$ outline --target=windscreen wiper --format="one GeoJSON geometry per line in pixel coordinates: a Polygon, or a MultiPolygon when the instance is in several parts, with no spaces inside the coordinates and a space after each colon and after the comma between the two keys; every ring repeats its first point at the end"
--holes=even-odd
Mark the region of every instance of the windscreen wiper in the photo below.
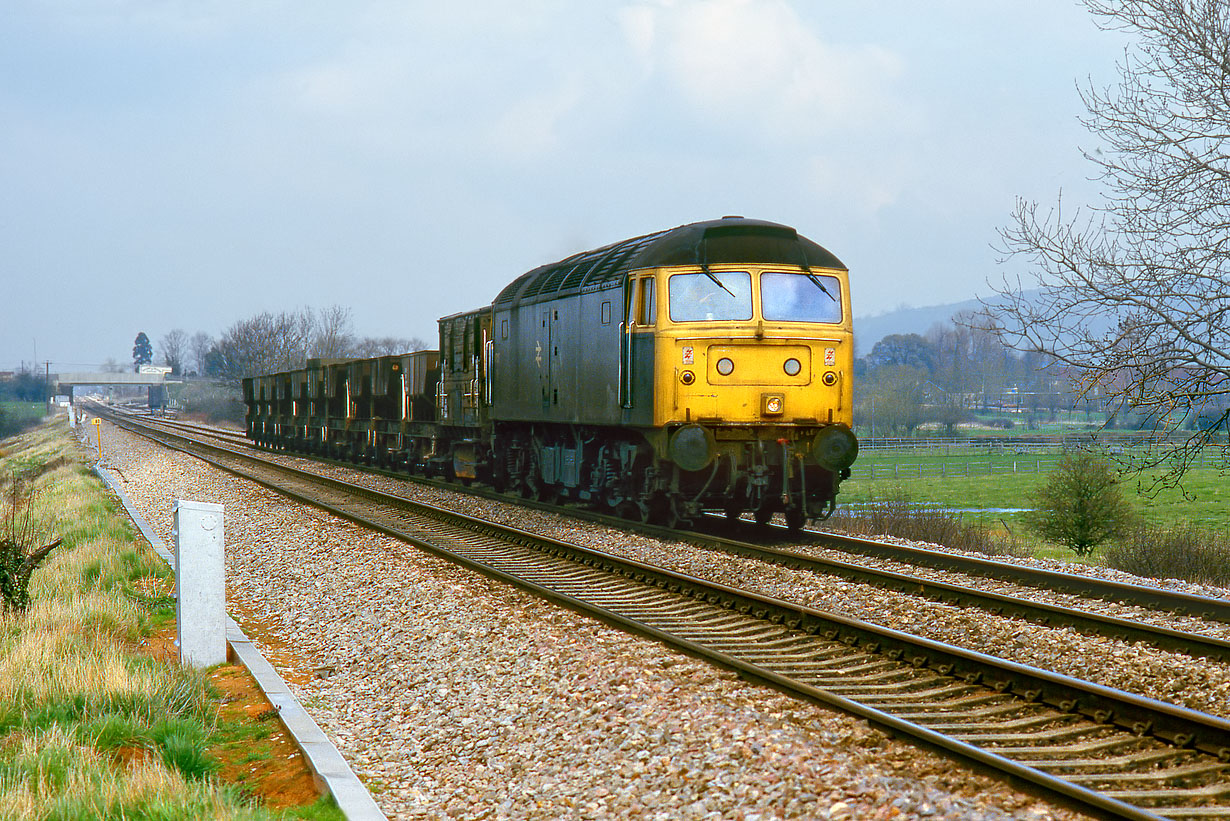
{"type": "MultiPolygon", "coordinates": [[[[733,298],[737,299],[738,297],[731,291],[713,274],[712,274],[707,265],[703,265],[702,268],[703,273],[714,283],[733,298]]],[[[823,289],[823,285],[819,286],[823,289]]]]}
{"type": "Polygon", "coordinates": [[[836,302],[836,299],[823,284],[816,275],[815,275],[809,271],[805,273],[809,280],[833,301],[836,302]]]}

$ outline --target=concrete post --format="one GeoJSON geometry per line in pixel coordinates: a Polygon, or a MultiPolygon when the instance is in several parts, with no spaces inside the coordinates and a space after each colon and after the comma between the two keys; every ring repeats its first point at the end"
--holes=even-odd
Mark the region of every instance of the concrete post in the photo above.
{"type": "Polygon", "coordinates": [[[176,615],[180,662],[187,666],[202,668],[225,662],[227,658],[224,567],[224,539],[223,506],[219,504],[176,500],[174,508],[175,571],[177,592],[176,615]]]}

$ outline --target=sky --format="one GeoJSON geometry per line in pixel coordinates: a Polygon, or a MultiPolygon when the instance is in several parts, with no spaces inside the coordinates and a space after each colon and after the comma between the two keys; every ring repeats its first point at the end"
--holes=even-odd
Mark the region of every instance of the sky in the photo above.
{"type": "Polygon", "coordinates": [[[49,359],[52,371],[87,370],[109,358],[128,363],[137,331],[157,340],[172,328],[218,335],[234,322],[267,311],[347,306],[359,336],[435,338],[437,317],[482,306],[523,271],[574,253],[672,226],[735,214],[787,224],[832,251],[850,268],[855,317],[969,299],[1002,276],[994,246],[1018,196],[1047,203],[1094,200],[1079,88],[1113,84],[1126,35],[1101,31],[1076,0],[868,0],[856,3],[821,0],[346,0],[5,0],[0,22],[0,371],[49,359]]]}

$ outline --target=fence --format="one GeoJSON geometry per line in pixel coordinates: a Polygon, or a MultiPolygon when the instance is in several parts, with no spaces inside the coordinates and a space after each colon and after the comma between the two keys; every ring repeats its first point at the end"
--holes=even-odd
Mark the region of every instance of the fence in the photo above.
{"type": "Polygon", "coordinates": [[[963,459],[933,464],[907,464],[895,463],[878,465],[872,464],[860,467],[857,463],[851,470],[851,478],[873,480],[921,478],[949,478],[985,475],[1051,472],[1057,463],[1057,459],[1013,460],[1009,462],[997,462],[989,460],[963,459]]]}
{"type": "MultiPolygon", "coordinates": [[[[875,480],[937,478],[943,479],[947,478],[1017,474],[1039,474],[1053,471],[1058,463],[1058,458],[992,459],[977,459],[958,455],[950,460],[927,463],[901,463],[884,459],[880,464],[874,461],[856,462],[851,469],[851,479],[875,480]]],[[[1230,460],[1220,447],[1203,450],[1191,463],[1191,467],[1198,468],[1208,467],[1223,470],[1230,469],[1230,460]]],[[[1116,456],[1129,462],[1132,458],[1131,454],[1120,452],[1116,456]]],[[[1052,445],[1046,449],[1053,452],[1056,448],[1052,445]]]]}
{"type": "Polygon", "coordinates": [[[867,451],[885,450],[940,454],[977,452],[1000,453],[1020,453],[1053,452],[1074,449],[1155,446],[1181,443],[1186,437],[1160,437],[1152,433],[1108,432],[1097,431],[1084,434],[1070,434],[1059,436],[1031,435],[968,437],[928,437],[908,438],[892,437],[860,438],[860,450],[867,451]]]}

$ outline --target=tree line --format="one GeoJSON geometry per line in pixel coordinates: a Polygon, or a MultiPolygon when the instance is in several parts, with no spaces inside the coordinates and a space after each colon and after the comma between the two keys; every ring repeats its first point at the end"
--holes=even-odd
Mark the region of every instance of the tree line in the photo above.
{"type": "Polygon", "coordinates": [[[1067,373],[1054,358],[1037,352],[1018,352],[1009,347],[992,331],[978,326],[972,314],[957,314],[949,324],[937,323],[924,334],[893,334],[880,339],[867,354],[855,360],[855,418],[863,436],[908,436],[924,425],[937,425],[951,436],[959,423],[971,419],[977,411],[997,416],[1003,426],[1015,425],[1019,417],[1033,423],[1044,415],[1053,420],[1060,409],[1076,408],[1089,412],[1098,405],[1091,396],[1080,398],[1074,394],[1067,373]]]}
{"type": "MultiPolygon", "coordinates": [[[[143,332],[139,334],[134,344],[133,368],[159,360],[176,375],[200,376],[236,382],[248,376],[302,368],[310,358],[362,358],[403,353],[428,347],[420,338],[358,336],[353,329],[351,309],[335,305],[321,309],[305,307],[295,311],[263,312],[235,322],[217,337],[201,331],[191,335],[181,329],[173,329],[159,339],[157,346],[151,345],[143,332]]],[[[113,358],[103,364],[103,370],[125,370],[113,358]]]]}

